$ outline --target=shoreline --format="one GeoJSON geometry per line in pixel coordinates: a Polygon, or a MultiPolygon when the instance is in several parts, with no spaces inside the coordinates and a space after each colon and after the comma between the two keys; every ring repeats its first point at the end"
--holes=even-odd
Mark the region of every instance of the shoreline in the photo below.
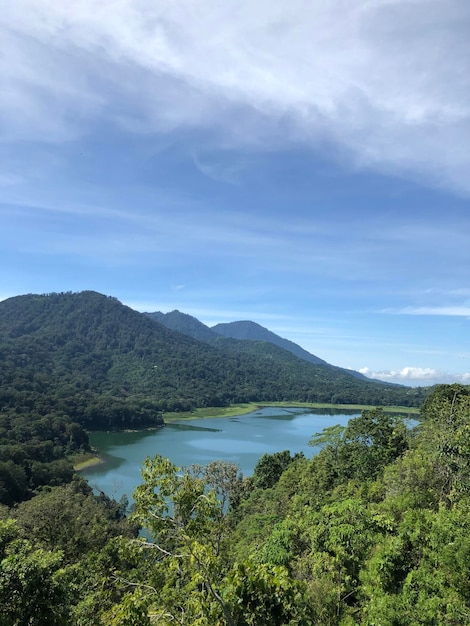
{"type": "MultiPolygon", "coordinates": [[[[311,409],[316,411],[323,409],[338,411],[364,411],[377,409],[377,405],[343,404],[313,403],[308,402],[283,401],[279,402],[271,402],[249,403],[237,405],[232,405],[228,407],[213,407],[199,408],[190,412],[172,413],[164,413],[163,418],[165,423],[170,423],[181,420],[188,420],[233,417],[244,415],[266,407],[291,408],[311,409]]],[[[384,412],[389,412],[407,415],[419,415],[419,409],[414,407],[394,406],[381,406],[384,412]]]]}
{"type": "MultiPolygon", "coordinates": [[[[247,403],[225,407],[213,407],[199,408],[189,412],[163,414],[164,423],[158,426],[135,429],[123,429],[115,432],[143,432],[161,429],[167,424],[204,419],[227,418],[245,415],[267,407],[290,408],[297,408],[304,409],[307,413],[309,409],[317,411],[324,409],[338,412],[345,411],[363,411],[376,409],[376,405],[339,404],[293,402],[282,401],[282,402],[247,403]]],[[[106,459],[102,457],[98,450],[86,455],[77,455],[72,463],[74,471],[79,472],[106,463],[106,459]],[[83,460],[79,458],[85,456],[83,460]]],[[[402,414],[408,418],[419,415],[419,409],[412,407],[388,406],[380,408],[387,412],[402,414]]]]}
{"type": "Polygon", "coordinates": [[[86,469],[102,464],[106,463],[106,461],[98,452],[94,452],[89,454],[84,455],[86,458],[82,460],[79,459],[79,457],[76,457],[73,463],[73,469],[76,473],[86,469]]]}

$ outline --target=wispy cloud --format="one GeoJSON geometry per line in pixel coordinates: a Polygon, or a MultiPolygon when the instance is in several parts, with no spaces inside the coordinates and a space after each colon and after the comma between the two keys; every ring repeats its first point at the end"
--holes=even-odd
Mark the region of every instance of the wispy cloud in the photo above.
{"type": "Polygon", "coordinates": [[[368,377],[385,381],[418,385],[430,385],[440,383],[446,383],[459,382],[466,384],[470,384],[470,373],[454,374],[431,368],[416,367],[408,366],[398,370],[373,371],[367,367],[362,368],[358,371],[368,377]]]}
{"type": "Polygon", "coordinates": [[[416,307],[410,306],[395,310],[389,309],[383,312],[407,315],[438,316],[447,316],[470,317],[470,306],[466,305],[460,306],[418,306],[416,307]]]}
{"type": "Polygon", "coordinates": [[[470,194],[468,136],[470,129],[470,61],[468,37],[470,18],[470,5],[462,0],[369,0],[321,2],[242,0],[234,4],[209,0],[177,2],[126,0],[97,4],[91,0],[64,3],[53,0],[25,0],[20,3],[10,2],[2,10],[2,128],[3,135],[10,139],[28,136],[45,141],[71,140],[87,130],[92,120],[102,119],[133,132],[164,132],[178,127],[211,128],[220,146],[236,142],[257,148],[290,141],[331,148],[357,166],[395,172],[470,194]]]}

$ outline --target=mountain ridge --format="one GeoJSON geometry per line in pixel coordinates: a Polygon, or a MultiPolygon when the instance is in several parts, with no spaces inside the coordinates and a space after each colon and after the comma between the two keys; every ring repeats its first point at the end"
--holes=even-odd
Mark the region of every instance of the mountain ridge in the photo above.
{"type": "Polygon", "coordinates": [[[238,340],[251,341],[264,341],[275,345],[293,354],[304,361],[318,365],[327,365],[366,381],[371,380],[355,370],[350,370],[336,366],[307,351],[299,345],[274,333],[268,329],[253,321],[245,320],[226,323],[220,323],[210,327],[206,325],[195,317],[177,310],[166,313],[156,312],[144,314],[172,329],[192,337],[198,340],[213,343],[217,337],[224,337],[238,340]]]}
{"type": "Polygon", "coordinates": [[[219,323],[210,329],[218,334],[236,339],[257,340],[267,341],[285,349],[306,361],[316,364],[327,364],[327,362],[317,356],[310,353],[297,344],[287,339],[283,338],[266,328],[255,322],[247,320],[224,323],[219,323]]]}
{"type": "Polygon", "coordinates": [[[114,429],[162,424],[161,413],[167,411],[189,411],[195,408],[253,402],[291,401],[415,406],[423,401],[419,390],[372,381],[362,381],[329,365],[307,363],[281,347],[262,341],[242,341],[219,336],[209,342],[198,341],[120,303],[116,298],[90,291],[86,292],[19,296],[0,302],[0,410],[12,415],[64,415],[88,429],[114,429]]]}

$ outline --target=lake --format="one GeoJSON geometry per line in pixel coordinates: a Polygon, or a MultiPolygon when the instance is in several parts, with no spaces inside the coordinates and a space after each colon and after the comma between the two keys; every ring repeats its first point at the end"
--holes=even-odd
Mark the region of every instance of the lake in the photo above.
{"type": "Polygon", "coordinates": [[[320,432],[323,428],[337,424],[346,425],[350,418],[360,414],[356,411],[326,414],[324,410],[318,413],[299,408],[265,407],[254,412],[240,416],[179,421],[170,423],[158,430],[133,432],[95,432],[90,435],[90,444],[98,448],[106,463],[86,469],[82,473],[92,486],[119,500],[125,493],[130,499],[134,490],[141,483],[140,468],[146,457],[160,454],[167,457],[177,466],[188,466],[192,464],[204,464],[219,459],[236,463],[244,475],[251,475],[258,460],[263,454],[288,450],[292,453],[302,452],[309,458],[319,450],[309,446],[308,442],[314,434],[320,432]]]}

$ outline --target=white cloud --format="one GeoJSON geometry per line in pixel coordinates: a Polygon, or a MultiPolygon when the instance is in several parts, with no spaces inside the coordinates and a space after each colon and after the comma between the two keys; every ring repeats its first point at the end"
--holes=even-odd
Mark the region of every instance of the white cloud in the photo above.
{"type": "Polygon", "coordinates": [[[407,366],[398,370],[373,371],[367,367],[360,368],[359,372],[370,378],[382,380],[388,382],[393,382],[417,385],[431,385],[439,383],[448,383],[459,382],[465,384],[470,384],[470,373],[453,374],[432,368],[427,368],[407,366]]]}
{"type": "Polygon", "coordinates": [[[0,110],[3,134],[10,138],[24,137],[54,140],[72,139],[99,116],[136,132],[165,131],[182,125],[218,129],[220,142],[243,142],[258,146],[288,140],[339,146],[357,165],[401,173],[469,193],[470,71],[469,40],[470,4],[464,0],[360,0],[356,1],[242,0],[232,4],[213,0],[183,0],[176,2],[133,0],[58,2],[54,0],[24,0],[2,6],[2,102],[0,110]]]}
{"type": "Polygon", "coordinates": [[[391,310],[384,311],[384,312],[409,315],[439,316],[455,316],[470,317],[470,306],[466,305],[460,306],[428,306],[414,307],[410,306],[395,311],[391,310]]]}

